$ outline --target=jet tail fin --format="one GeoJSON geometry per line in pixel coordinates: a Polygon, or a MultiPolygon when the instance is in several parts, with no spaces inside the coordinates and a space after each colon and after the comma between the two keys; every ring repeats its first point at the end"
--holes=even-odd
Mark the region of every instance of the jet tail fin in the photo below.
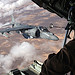
{"type": "Polygon", "coordinates": [[[14,16],[12,14],[11,19],[11,24],[13,28],[15,24],[16,24],[14,16]]]}
{"type": "Polygon", "coordinates": [[[7,24],[6,26],[12,25],[13,28],[16,24],[15,19],[13,15],[11,15],[11,23],[7,24]]]}
{"type": "Polygon", "coordinates": [[[15,19],[13,15],[11,15],[11,19],[12,21],[11,22],[12,24],[15,23],[15,19]]]}
{"type": "Polygon", "coordinates": [[[11,22],[4,24],[5,25],[1,27],[3,27],[12,25],[13,28],[16,24],[15,19],[13,15],[11,15],[11,22]]]}

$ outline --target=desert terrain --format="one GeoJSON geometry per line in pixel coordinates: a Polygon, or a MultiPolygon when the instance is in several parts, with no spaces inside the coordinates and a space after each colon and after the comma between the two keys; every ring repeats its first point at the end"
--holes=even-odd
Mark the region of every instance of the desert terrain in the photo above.
{"type": "Polygon", "coordinates": [[[22,35],[15,33],[17,32],[11,32],[13,33],[12,35],[8,34],[9,38],[5,37],[1,35],[0,36],[0,75],[4,73],[6,73],[13,69],[17,68],[22,69],[30,65],[33,61],[33,60],[37,60],[43,62],[47,59],[48,55],[52,53],[56,53],[62,48],[63,44],[63,40],[65,36],[65,29],[55,28],[50,29],[49,27],[52,22],[53,24],[53,25],[61,27],[66,27],[67,23],[66,19],[62,18],[61,18],[55,14],[47,11],[47,10],[44,9],[39,7],[32,2],[33,1],[27,0],[26,1],[25,3],[24,0],[9,0],[9,2],[6,0],[4,3],[4,0],[3,0],[1,1],[0,2],[3,5],[0,8],[0,30],[3,28],[1,27],[5,25],[4,24],[8,22],[8,23],[11,22],[11,15],[13,14],[15,18],[15,21],[19,23],[21,23],[25,25],[30,25],[43,26],[48,27],[49,31],[50,31],[59,37],[59,40],[57,41],[50,40],[44,39],[25,39],[22,35]]]}

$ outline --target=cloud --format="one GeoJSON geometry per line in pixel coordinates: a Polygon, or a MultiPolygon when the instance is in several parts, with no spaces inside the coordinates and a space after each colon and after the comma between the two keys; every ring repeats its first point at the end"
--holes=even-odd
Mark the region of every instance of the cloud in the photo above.
{"type": "Polygon", "coordinates": [[[15,3],[19,5],[17,6],[20,6],[26,3],[31,2],[31,0],[19,0],[15,3]]]}
{"type": "Polygon", "coordinates": [[[4,13],[3,16],[4,17],[9,16],[13,14],[13,10],[11,10],[9,11],[4,13]]]}
{"type": "Polygon", "coordinates": [[[35,47],[31,45],[30,43],[27,42],[24,42],[20,44],[20,43],[17,43],[14,47],[12,47],[9,53],[9,54],[4,56],[4,55],[0,55],[0,69],[3,69],[3,71],[0,71],[0,72],[3,72],[4,71],[4,72],[6,72],[6,73],[9,72],[13,68],[13,66],[17,67],[15,64],[18,64],[18,63],[16,63],[17,61],[20,62],[20,66],[23,67],[27,62],[30,62],[33,61],[36,58],[36,51],[35,51],[35,47]],[[20,59],[22,59],[22,61],[20,59]],[[16,62],[15,61],[16,61],[16,62]],[[14,62],[15,62],[15,63],[14,62]]]}
{"type": "MultiPolygon", "coordinates": [[[[19,7],[25,4],[33,2],[30,0],[17,0],[17,1],[12,3],[8,3],[7,0],[6,1],[2,0],[4,1],[1,0],[0,3],[0,11],[1,9],[6,11],[13,10],[17,7],[19,7]]],[[[35,4],[32,4],[26,7],[27,11],[29,8],[29,11],[31,7],[32,9],[35,8],[39,7],[35,4]]],[[[13,1],[14,0],[12,0],[12,1],[13,1]]],[[[9,2],[10,2],[10,1],[9,0],[9,2]]]]}
{"type": "MultiPolygon", "coordinates": [[[[6,11],[8,11],[12,9],[12,10],[15,9],[15,8],[20,6],[26,3],[31,2],[31,0],[17,0],[17,1],[12,3],[8,3],[8,1],[6,0],[7,1],[1,0],[0,3],[0,9],[2,9],[6,11]]],[[[9,0],[9,2],[10,2],[10,1],[9,0]]]]}
{"type": "Polygon", "coordinates": [[[35,10],[39,8],[40,7],[35,4],[33,4],[28,6],[24,9],[27,10],[35,10]]]}
{"type": "MultiPolygon", "coordinates": [[[[24,8],[22,8],[24,12],[24,10],[34,10],[38,8],[38,6],[35,4],[34,3],[33,4],[31,0],[18,0],[16,1],[16,0],[10,0],[8,1],[8,0],[2,0],[0,1],[0,17],[6,17],[6,16],[9,16],[12,15],[14,13],[17,7],[21,7],[22,5],[27,5],[27,6],[24,7],[24,8]],[[11,1],[12,1],[12,2],[11,1]],[[30,4],[29,4],[30,3],[30,4]],[[28,5],[27,4],[28,4],[28,5]],[[14,12],[13,11],[14,11],[14,12]]],[[[17,10],[19,12],[20,10],[17,10]]]]}
{"type": "Polygon", "coordinates": [[[0,22],[0,28],[3,26],[2,22],[1,24],[0,22]]]}

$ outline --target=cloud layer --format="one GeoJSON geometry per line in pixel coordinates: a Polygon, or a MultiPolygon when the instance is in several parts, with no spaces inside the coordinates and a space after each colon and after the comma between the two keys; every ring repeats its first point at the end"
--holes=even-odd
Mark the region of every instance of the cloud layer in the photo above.
{"type": "Polygon", "coordinates": [[[4,71],[4,74],[6,72],[6,73],[9,72],[10,70],[13,69],[13,66],[17,67],[18,66],[18,63],[17,62],[21,62],[19,63],[20,67],[23,67],[27,62],[30,62],[33,61],[36,58],[36,52],[34,46],[32,46],[30,43],[26,42],[21,43],[21,44],[17,43],[14,47],[12,47],[12,49],[10,50],[9,54],[4,56],[4,55],[0,55],[0,69],[2,69],[2,71],[0,70],[0,73],[2,73],[4,71]],[[15,64],[17,64],[15,65],[15,64]],[[17,65],[17,66],[16,65],[17,65]]]}
{"type": "MultiPolygon", "coordinates": [[[[16,2],[12,2],[11,4],[11,0],[7,1],[9,0],[1,0],[0,3],[0,10],[3,9],[3,10],[8,11],[12,9],[16,9],[15,8],[20,6],[26,3],[31,2],[31,0],[17,0],[16,2]]],[[[13,1],[14,0],[12,0],[12,1],[13,1]]]]}
{"type": "MultiPolygon", "coordinates": [[[[23,8],[21,9],[25,9],[22,11],[27,10],[34,10],[38,8],[39,7],[35,4],[31,2],[33,1],[29,0],[8,0],[10,1],[6,0],[1,0],[0,3],[0,17],[10,16],[10,15],[14,13],[14,9],[15,11],[17,7],[18,8],[22,6],[23,5],[27,5],[27,6],[23,8]],[[26,4],[31,3],[29,5],[26,4]]],[[[18,10],[17,9],[17,11],[18,11],[18,10]]]]}

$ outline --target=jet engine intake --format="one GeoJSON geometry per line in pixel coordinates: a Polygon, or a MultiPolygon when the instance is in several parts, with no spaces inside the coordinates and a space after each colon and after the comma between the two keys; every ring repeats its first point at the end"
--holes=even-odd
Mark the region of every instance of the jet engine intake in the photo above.
{"type": "Polygon", "coordinates": [[[36,38],[40,37],[40,30],[38,28],[35,34],[36,38]]]}

